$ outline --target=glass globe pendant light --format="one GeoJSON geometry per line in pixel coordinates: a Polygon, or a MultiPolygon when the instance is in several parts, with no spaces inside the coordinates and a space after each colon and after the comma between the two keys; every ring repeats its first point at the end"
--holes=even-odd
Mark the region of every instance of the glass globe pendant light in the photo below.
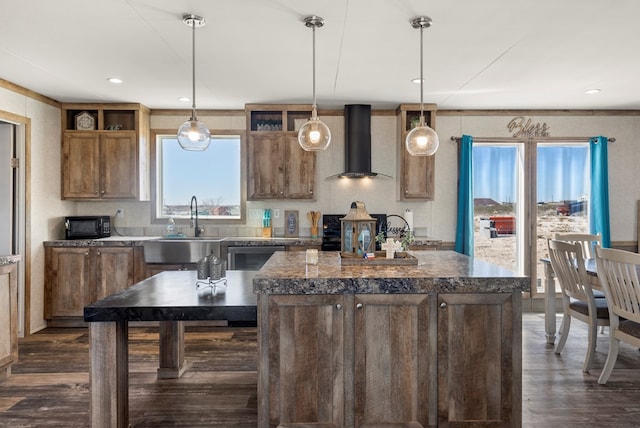
{"type": "Polygon", "coordinates": [[[319,151],[324,150],[329,146],[331,139],[331,132],[327,125],[322,122],[317,116],[316,97],[316,72],[315,49],[315,29],[323,26],[324,22],[323,18],[316,16],[307,16],[303,21],[306,27],[311,27],[313,31],[313,101],[311,118],[301,127],[298,133],[298,141],[301,147],[307,151],[319,151]]]}
{"type": "Polygon", "coordinates": [[[414,128],[407,134],[405,142],[406,149],[411,155],[418,156],[431,156],[437,151],[439,144],[439,139],[437,134],[433,129],[426,125],[424,117],[423,88],[424,81],[423,74],[423,29],[431,26],[432,20],[428,17],[418,17],[411,20],[411,24],[413,28],[420,29],[420,110],[421,108],[419,125],[414,128]]]}
{"type": "Polygon", "coordinates": [[[177,133],[178,142],[183,149],[193,151],[201,151],[206,150],[210,143],[210,131],[204,124],[197,119],[196,110],[195,70],[195,33],[196,27],[201,27],[205,25],[205,19],[199,16],[191,14],[185,14],[183,17],[183,22],[192,28],[192,111],[191,118],[180,126],[177,133]]]}

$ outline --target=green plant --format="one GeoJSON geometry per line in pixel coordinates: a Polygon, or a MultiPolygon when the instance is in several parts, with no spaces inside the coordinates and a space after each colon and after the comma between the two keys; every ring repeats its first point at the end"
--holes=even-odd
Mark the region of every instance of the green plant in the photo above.
{"type": "MultiPolygon", "coordinates": [[[[414,242],[415,239],[412,231],[404,231],[400,234],[399,241],[401,242],[403,251],[407,251],[410,244],[414,242]]],[[[386,241],[384,234],[384,232],[379,232],[375,237],[375,241],[381,243],[385,243],[386,241]]]]}

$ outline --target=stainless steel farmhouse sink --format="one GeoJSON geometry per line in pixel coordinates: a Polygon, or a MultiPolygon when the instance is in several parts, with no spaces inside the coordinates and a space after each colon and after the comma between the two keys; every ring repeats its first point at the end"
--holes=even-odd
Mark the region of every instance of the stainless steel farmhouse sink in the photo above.
{"type": "Polygon", "coordinates": [[[195,263],[202,258],[211,254],[220,257],[220,243],[223,238],[194,237],[189,237],[185,238],[161,238],[144,241],[144,255],[146,263],[177,264],[182,264],[195,263]]]}

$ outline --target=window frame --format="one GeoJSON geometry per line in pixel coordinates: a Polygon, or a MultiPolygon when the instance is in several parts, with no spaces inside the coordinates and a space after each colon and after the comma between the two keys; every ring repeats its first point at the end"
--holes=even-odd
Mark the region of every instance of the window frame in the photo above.
{"type": "MultiPolygon", "coordinates": [[[[233,129],[216,129],[211,136],[239,136],[240,140],[240,218],[232,219],[221,219],[199,218],[199,224],[204,225],[231,225],[244,224],[246,221],[246,203],[247,199],[246,184],[246,134],[245,130],[233,129]]],[[[158,137],[165,136],[176,135],[176,129],[152,129],[150,143],[150,182],[151,224],[166,224],[168,217],[159,215],[157,211],[157,203],[158,163],[157,148],[158,137]]],[[[188,227],[190,223],[189,219],[175,218],[175,223],[180,226],[184,227],[188,227]]],[[[207,151],[213,147],[210,145],[207,151]]]]}

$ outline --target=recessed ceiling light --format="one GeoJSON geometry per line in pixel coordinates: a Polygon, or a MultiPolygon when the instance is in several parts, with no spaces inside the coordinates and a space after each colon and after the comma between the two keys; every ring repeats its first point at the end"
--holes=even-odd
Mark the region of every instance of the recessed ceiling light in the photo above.
{"type": "Polygon", "coordinates": [[[190,100],[190,98],[186,97],[179,97],[178,100],[182,102],[189,102],[190,100]]]}
{"type": "Polygon", "coordinates": [[[411,80],[412,83],[419,84],[421,83],[421,79],[418,77],[419,78],[415,78],[411,80]]]}
{"type": "Polygon", "coordinates": [[[119,78],[113,77],[106,79],[111,83],[116,84],[120,84],[124,82],[119,78]]]}
{"type": "Polygon", "coordinates": [[[584,92],[587,94],[595,94],[600,92],[602,90],[595,88],[591,89],[588,89],[584,92]]]}

